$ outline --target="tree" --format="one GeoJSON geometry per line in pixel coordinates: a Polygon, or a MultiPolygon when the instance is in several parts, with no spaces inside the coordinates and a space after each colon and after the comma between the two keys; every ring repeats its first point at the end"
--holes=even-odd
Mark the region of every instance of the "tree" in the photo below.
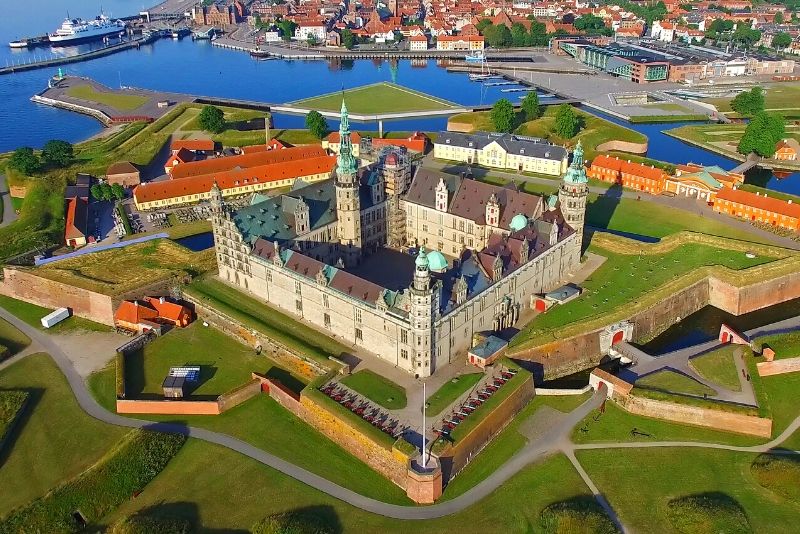
{"type": "Polygon", "coordinates": [[[328,132],[329,129],[327,121],[319,112],[312,110],[306,117],[305,124],[312,134],[319,139],[324,138],[328,132]]]}
{"type": "Polygon", "coordinates": [[[775,13],[774,22],[776,24],[782,24],[784,21],[784,17],[782,12],[777,12],[775,13]]]}
{"type": "Polygon", "coordinates": [[[107,201],[113,199],[112,187],[107,183],[103,183],[99,185],[99,194],[100,192],[99,199],[107,201]]]}
{"type": "Polygon", "coordinates": [[[537,118],[541,115],[538,95],[536,91],[529,91],[523,100],[521,106],[527,120],[533,120],[537,118]]]}
{"type": "Polygon", "coordinates": [[[479,32],[483,33],[486,27],[491,26],[492,26],[492,22],[491,19],[485,18],[483,19],[482,19],[476,24],[476,28],[479,32]]]}
{"type": "Polygon", "coordinates": [[[316,36],[312,34],[308,34],[307,39],[307,44],[310,46],[314,46],[317,44],[317,40],[316,36]]]}
{"type": "Polygon", "coordinates": [[[295,31],[297,24],[291,20],[283,19],[276,24],[281,32],[282,38],[285,41],[290,41],[295,31]]]}
{"type": "Polygon", "coordinates": [[[219,133],[225,130],[225,125],[224,112],[220,109],[211,105],[205,105],[200,112],[198,120],[200,125],[203,130],[214,133],[219,133]]]}
{"type": "Polygon", "coordinates": [[[510,29],[501,23],[500,25],[490,25],[485,28],[483,32],[486,43],[493,48],[500,48],[510,46],[513,42],[513,38],[510,29]]]}
{"type": "Polygon", "coordinates": [[[102,200],[102,189],[100,184],[93,184],[90,188],[90,192],[92,197],[97,200],[102,200]]]}
{"type": "Polygon", "coordinates": [[[511,132],[514,126],[515,112],[512,104],[508,99],[502,98],[495,103],[490,113],[490,117],[496,131],[506,133],[511,132]]]}
{"type": "Polygon", "coordinates": [[[111,185],[111,194],[115,200],[122,200],[125,196],[125,189],[119,183],[115,183],[111,185]]]}
{"type": "Polygon", "coordinates": [[[554,127],[554,131],[559,138],[566,139],[570,139],[577,133],[580,127],[580,121],[573,108],[568,104],[561,104],[558,108],[556,112],[554,127]]]}
{"type": "Polygon", "coordinates": [[[738,152],[742,154],[747,155],[753,152],[762,157],[772,157],[775,152],[776,145],[783,137],[785,133],[784,118],[776,114],[771,114],[761,111],[755,115],[746,128],[744,132],[737,148],[738,152]]]}
{"type": "Polygon", "coordinates": [[[41,162],[39,158],[30,147],[22,147],[15,150],[8,162],[9,167],[25,175],[31,175],[41,169],[41,162]]]}
{"type": "Polygon", "coordinates": [[[549,43],[549,38],[547,35],[546,28],[545,24],[537,21],[531,21],[530,32],[532,40],[532,46],[545,46],[549,43]]]}
{"type": "Polygon", "coordinates": [[[73,156],[73,146],[68,142],[61,140],[51,140],[44,144],[42,151],[42,160],[45,164],[58,166],[61,167],[67,166],[72,160],[73,156]]]}
{"type": "Polygon", "coordinates": [[[733,110],[742,115],[751,116],[764,109],[764,97],[762,89],[759,87],[754,87],[749,91],[745,91],[737,95],[731,102],[731,106],[733,110]]]}
{"type": "Polygon", "coordinates": [[[518,47],[524,47],[532,45],[532,37],[528,31],[525,26],[520,23],[513,23],[511,30],[512,42],[513,46],[518,47]]]}
{"type": "Polygon", "coordinates": [[[344,29],[341,34],[342,40],[342,44],[347,50],[352,50],[355,44],[355,37],[353,33],[350,29],[344,29]]]}
{"type": "Polygon", "coordinates": [[[773,36],[772,43],[772,47],[776,50],[783,50],[790,46],[792,42],[792,38],[791,35],[785,32],[778,32],[773,36]]]}

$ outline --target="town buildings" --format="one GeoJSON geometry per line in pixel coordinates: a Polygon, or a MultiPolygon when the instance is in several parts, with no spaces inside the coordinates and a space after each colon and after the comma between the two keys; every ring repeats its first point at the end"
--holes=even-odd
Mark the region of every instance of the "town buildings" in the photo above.
{"type": "Polygon", "coordinates": [[[509,187],[495,186],[460,177],[411,170],[410,161],[399,152],[387,149],[375,164],[360,168],[353,154],[347,110],[343,104],[336,169],[330,179],[298,188],[279,197],[254,199],[255,203],[235,211],[227,209],[219,186],[211,189],[215,246],[221,279],[277,308],[303,319],[325,332],[354,344],[415,376],[428,376],[452,361],[463,361],[474,333],[498,331],[515,323],[522,308],[529,306],[533,296],[554,287],[579,264],[587,188],[580,144],[576,149],[573,164],[563,178],[558,196],[547,199],[509,187]],[[409,244],[420,247],[411,255],[403,251],[409,244]]]}
{"type": "Polygon", "coordinates": [[[784,139],[778,142],[773,158],[782,161],[793,161],[797,160],[798,154],[800,151],[800,143],[796,140],[792,138],[784,139]]]}
{"type": "Polygon", "coordinates": [[[744,175],[727,171],[717,166],[705,166],[691,164],[677,165],[675,174],[666,178],[664,190],[679,196],[695,198],[702,201],[711,202],[715,199],[716,195],[723,187],[736,188],[744,182],[744,175]]]}
{"type": "Polygon", "coordinates": [[[134,187],[140,183],[141,178],[139,169],[128,161],[111,164],[106,171],[106,181],[110,184],[118,184],[124,187],[134,187]]]}
{"type": "Polygon", "coordinates": [[[543,139],[504,133],[475,132],[470,134],[446,131],[441,131],[434,143],[434,154],[435,158],[516,171],[533,172],[557,176],[567,171],[568,151],[563,147],[554,145],[543,139]]]}
{"type": "Polygon", "coordinates": [[[766,194],[748,192],[743,190],[725,187],[718,192],[713,207],[714,211],[756,222],[763,223],[778,227],[794,230],[800,230],[800,205],[792,202],[770,197],[766,194]]]}
{"type": "Polygon", "coordinates": [[[664,189],[667,174],[662,170],[653,166],[645,165],[606,155],[598,155],[592,161],[587,173],[589,177],[603,181],[618,184],[624,187],[654,194],[660,194],[664,189]]]}
{"type": "Polygon", "coordinates": [[[72,186],[67,186],[64,193],[65,205],[65,221],[64,242],[67,246],[75,248],[83,246],[87,244],[89,237],[89,204],[90,196],[91,176],[84,174],[78,174],[76,178],[76,184],[72,186]]]}
{"type": "Polygon", "coordinates": [[[141,300],[122,301],[114,314],[114,321],[115,327],[131,332],[141,333],[153,330],[159,333],[163,324],[176,327],[186,327],[191,323],[193,316],[191,309],[181,304],[171,301],[164,297],[146,297],[141,300]]]}

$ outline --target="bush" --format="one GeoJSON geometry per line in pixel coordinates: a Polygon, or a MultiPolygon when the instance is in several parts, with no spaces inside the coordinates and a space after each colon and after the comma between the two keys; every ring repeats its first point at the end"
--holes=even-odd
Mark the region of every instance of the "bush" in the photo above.
{"type": "Polygon", "coordinates": [[[671,500],[668,504],[668,518],[673,528],[683,534],[716,534],[724,532],[726,534],[745,534],[753,532],[746,515],[739,503],[726,494],[715,492],[687,496],[671,500]]]}
{"type": "Polygon", "coordinates": [[[554,503],[546,507],[540,515],[540,525],[543,532],[547,534],[559,534],[563,533],[578,534],[615,534],[619,532],[617,528],[594,498],[589,496],[579,496],[568,500],[554,503]]]}
{"type": "Polygon", "coordinates": [[[317,517],[311,514],[295,513],[291,513],[276,514],[266,517],[254,525],[251,529],[251,534],[330,534],[331,530],[317,517]]]}
{"type": "Polygon", "coordinates": [[[30,176],[41,169],[41,162],[39,158],[30,147],[22,147],[15,150],[8,162],[8,166],[12,169],[17,171],[27,176],[30,176]]]}
{"type": "Polygon", "coordinates": [[[134,515],[122,519],[113,524],[108,531],[109,534],[187,534],[193,530],[190,522],[182,519],[164,518],[159,518],[142,515],[134,515]]]}
{"type": "Polygon", "coordinates": [[[800,503],[800,458],[793,456],[781,456],[769,454],[762,454],[751,464],[751,472],[761,486],[789,500],[800,503]]]}
{"type": "Polygon", "coordinates": [[[44,144],[42,151],[42,161],[46,164],[61,167],[69,165],[73,158],[73,146],[68,142],[61,140],[51,140],[44,144]]]}
{"type": "Polygon", "coordinates": [[[211,105],[205,105],[202,109],[198,117],[199,124],[203,130],[215,133],[220,133],[225,130],[225,122],[224,113],[221,109],[211,105]]]}
{"type": "Polygon", "coordinates": [[[78,532],[80,528],[72,514],[79,510],[89,524],[98,521],[143,488],[160,473],[170,460],[180,449],[186,439],[184,435],[138,430],[132,432],[108,455],[82,474],[22,508],[12,511],[0,525],[0,534],[26,532],[78,532]]]}

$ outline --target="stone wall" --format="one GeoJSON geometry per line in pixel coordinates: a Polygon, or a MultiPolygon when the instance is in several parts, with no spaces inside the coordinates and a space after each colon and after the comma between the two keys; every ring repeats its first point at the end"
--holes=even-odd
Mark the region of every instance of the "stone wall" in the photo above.
{"type": "Polygon", "coordinates": [[[757,369],[760,376],[768,376],[796,372],[800,372],[800,357],[790,358],[785,359],[761,362],[757,362],[757,369]]]}
{"type": "Polygon", "coordinates": [[[630,395],[619,400],[621,406],[630,413],[686,424],[766,438],[771,437],[772,429],[772,420],[748,415],[681,404],[630,395]]]}
{"type": "Polygon", "coordinates": [[[537,381],[547,380],[576,373],[599,364],[603,356],[601,355],[599,334],[601,330],[597,330],[567,339],[556,341],[516,353],[508,356],[533,373],[537,381]]]}
{"type": "Polygon", "coordinates": [[[520,411],[531,401],[535,394],[533,377],[530,376],[520,384],[516,390],[512,393],[490,412],[486,416],[471,432],[452,445],[447,446],[438,456],[441,466],[444,480],[448,481],[466,466],[513,418],[520,411]]]}
{"type": "Polygon", "coordinates": [[[253,378],[251,381],[237,388],[232,391],[218,397],[216,401],[218,402],[220,414],[258,395],[261,391],[261,382],[253,378]]]}
{"type": "Polygon", "coordinates": [[[710,304],[734,315],[740,315],[800,297],[800,272],[793,272],[773,279],[760,282],[739,288],[711,276],[709,280],[710,288],[710,304]]]}
{"type": "Polygon", "coordinates": [[[709,302],[709,286],[708,279],[704,279],[660,301],[653,306],[630,317],[629,321],[634,324],[632,341],[642,341],[655,337],[680,320],[705,307],[709,302]]]}
{"type": "Polygon", "coordinates": [[[617,140],[611,140],[600,144],[595,147],[595,151],[598,152],[619,151],[636,154],[646,154],[648,147],[648,142],[636,143],[617,140]]]}
{"type": "Polygon", "coordinates": [[[174,415],[217,415],[221,414],[219,405],[217,401],[187,401],[165,400],[128,400],[118,399],[116,402],[116,412],[122,414],[151,414],[174,415]]]}
{"type": "Polygon", "coordinates": [[[4,279],[0,286],[0,294],[52,309],[66,307],[70,309],[74,315],[110,326],[114,326],[114,304],[110,296],[102,294],[54,281],[38,276],[32,271],[6,267],[4,271],[4,279]]]}

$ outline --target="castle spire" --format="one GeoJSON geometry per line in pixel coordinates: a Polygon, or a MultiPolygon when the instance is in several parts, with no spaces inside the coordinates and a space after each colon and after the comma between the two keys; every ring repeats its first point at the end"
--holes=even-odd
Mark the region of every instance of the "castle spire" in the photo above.
{"type": "Polygon", "coordinates": [[[587,184],[588,182],[584,165],[583,150],[580,139],[573,151],[573,159],[571,164],[564,176],[563,180],[568,183],[575,184],[587,184]]]}
{"type": "Polygon", "coordinates": [[[349,125],[349,114],[343,97],[342,102],[339,133],[340,135],[340,143],[339,152],[337,156],[337,172],[338,176],[348,175],[352,175],[356,173],[357,166],[353,151],[349,125]]]}

